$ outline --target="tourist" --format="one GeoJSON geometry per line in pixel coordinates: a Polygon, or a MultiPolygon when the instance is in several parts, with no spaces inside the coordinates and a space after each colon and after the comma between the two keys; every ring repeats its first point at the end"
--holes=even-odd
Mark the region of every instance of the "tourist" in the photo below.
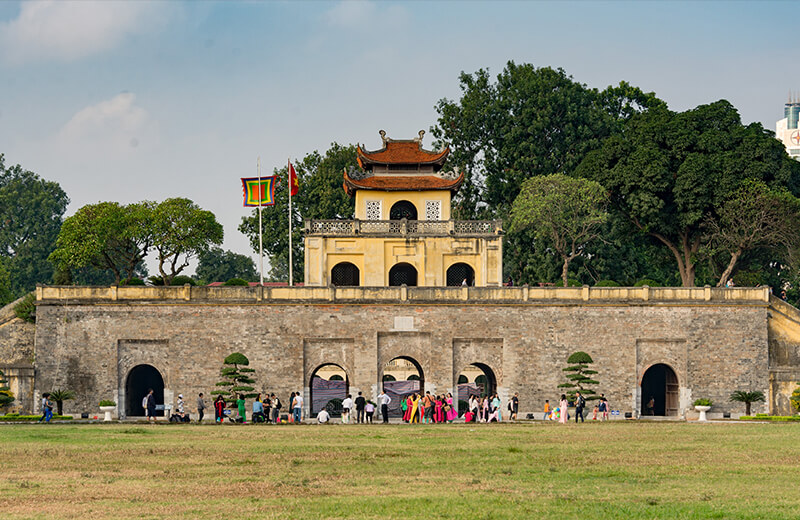
{"type": "Polygon", "coordinates": [[[45,404],[46,415],[45,416],[45,423],[49,423],[53,416],[53,411],[55,404],[51,398],[51,394],[47,393],[45,404]]]}
{"type": "Polygon", "coordinates": [[[48,410],[48,399],[51,394],[46,392],[42,394],[41,407],[42,415],[38,422],[40,423],[44,422],[47,416],[48,410]]]}
{"type": "Polygon", "coordinates": [[[444,411],[446,415],[445,418],[447,422],[452,423],[458,416],[458,409],[455,407],[452,394],[448,392],[445,400],[444,411]]]}
{"type": "Polygon", "coordinates": [[[280,409],[282,408],[282,404],[279,398],[273,393],[269,395],[271,399],[271,405],[272,421],[275,425],[280,423],[280,409]]]}
{"type": "Polygon", "coordinates": [[[378,402],[381,407],[381,411],[382,419],[384,424],[388,424],[389,420],[388,406],[391,402],[391,398],[386,394],[384,389],[378,397],[378,402]]]}
{"type": "Polygon", "coordinates": [[[439,423],[444,422],[445,418],[445,413],[444,415],[443,409],[444,403],[441,396],[437,396],[433,407],[433,411],[432,418],[435,423],[439,423]]]}
{"type": "Polygon", "coordinates": [[[424,413],[422,423],[433,423],[433,417],[435,409],[435,400],[431,395],[429,391],[427,391],[423,400],[423,405],[424,413]]]}
{"type": "Polygon", "coordinates": [[[264,422],[266,421],[264,414],[264,405],[261,399],[261,394],[258,394],[253,403],[252,414],[251,418],[253,423],[264,422]]]}
{"type": "Polygon", "coordinates": [[[567,411],[568,403],[566,395],[562,394],[559,405],[559,422],[562,424],[566,424],[568,415],[567,411]]]}
{"type": "Polygon", "coordinates": [[[549,400],[546,400],[544,406],[544,411],[543,420],[545,420],[552,419],[551,415],[552,415],[550,408],[550,405],[549,400]]]}
{"type": "Polygon", "coordinates": [[[328,412],[324,407],[318,414],[317,416],[317,420],[319,424],[324,424],[329,422],[330,418],[330,416],[328,412]]]}
{"type": "Polygon", "coordinates": [[[146,399],[147,399],[147,415],[148,423],[152,419],[155,423],[155,417],[156,405],[154,393],[154,389],[149,389],[146,399]]]}
{"type": "Polygon", "coordinates": [[[360,390],[356,399],[355,398],[355,403],[357,419],[357,424],[363,424],[365,421],[365,412],[366,400],[363,396],[360,390]]]}
{"type": "Polygon", "coordinates": [[[511,410],[510,408],[511,413],[510,420],[517,420],[518,411],[519,405],[519,396],[517,391],[511,399],[511,410]]]}
{"type": "Polygon", "coordinates": [[[489,414],[489,400],[488,396],[483,396],[481,402],[481,422],[488,422],[489,414]]]}
{"type": "Polygon", "coordinates": [[[607,407],[607,402],[603,394],[601,394],[597,408],[601,421],[607,420],[608,416],[607,407]]]}
{"type": "Polygon", "coordinates": [[[490,423],[492,419],[498,422],[502,421],[501,401],[499,398],[498,394],[495,393],[492,398],[490,406],[491,412],[490,423]]]}
{"type": "Polygon", "coordinates": [[[653,396],[651,396],[646,406],[646,411],[648,415],[654,416],[654,411],[655,401],[653,396]]]}
{"type": "Polygon", "coordinates": [[[289,403],[290,408],[289,409],[289,421],[293,420],[293,410],[295,399],[295,392],[291,392],[290,394],[289,403]]]}
{"type": "Polygon", "coordinates": [[[304,400],[300,392],[296,392],[295,395],[293,405],[293,421],[296,423],[300,423],[302,420],[302,409],[304,400]]]}
{"type": "Polygon", "coordinates": [[[183,421],[185,417],[184,402],[182,394],[179,394],[178,397],[176,404],[176,415],[181,418],[179,419],[183,421]]]}
{"type": "Polygon", "coordinates": [[[271,401],[268,394],[262,401],[262,405],[265,423],[270,423],[271,421],[272,410],[271,405],[271,401]]]}
{"type": "Polygon", "coordinates": [[[204,415],[204,411],[206,407],[203,397],[205,395],[201,392],[198,397],[197,401],[198,423],[202,422],[204,415]]]}
{"type": "Polygon", "coordinates": [[[593,412],[592,419],[596,421],[598,417],[598,404],[595,404],[593,408],[593,412]]]}
{"type": "Polygon", "coordinates": [[[348,394],[342,403],[343,408],[342,413],[342,423],[347,425],[350,421],[350,412],[353,407],[354,403],[353,404],[352,395],[348,394]]]}
{"type": "Polygon", "coordinates": [[[366,421],[369,425],[373,423],[373,417],[375,409],[375,404],[371,401],[367,401],[366,405],[365,406],[366,417],[366,421]]]}
{"type": "Polygon", "coordinates": [[[238,398],[236,402],[241,423],[246,423],[246,404],[244,395],[239,394],[238,398]]]}
{"type": "Polygon", "coordinates": [[[214,402],[215,416],[215,422],[221,424],[224,419],[224,411],[226,404],[223,395],[218,395],[214,402]]]}
{"type": "Polygon", "coordinates": [[[408,418],[410,411],[410,407],[411,399],[409,395],[405,398],[401,398],[400,408],[402,413],[402,418],[403,422],[408,422],[408,418]]]}
{"type": "Polygon", "coordinates": [[[583,410],[585,406],[585,399],[578,390],[576,391],[575,402],[576,412],[575,421],[577,424],[580,418],[580,422],[584,422],[583,410]]]}
{"type": "Polygon", "coordinates": [[[418,414],[422,405],[420,397],[417,393],[414,393],[412,397],[411,410],[409,422],[412,423],[419,423],[419,418],[418,414]]]}
{"type": "Polygon", "coordinates": [[[471,414],[472,421],[467,421],[468,422],[477,422],[478,410],[478,398],[474,395],[470,395],[468,402],[468,408],[471,414]]]}

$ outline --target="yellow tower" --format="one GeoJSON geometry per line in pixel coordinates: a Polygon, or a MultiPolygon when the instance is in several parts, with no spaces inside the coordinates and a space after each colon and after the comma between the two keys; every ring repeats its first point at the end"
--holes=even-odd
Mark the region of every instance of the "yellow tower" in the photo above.
{"type": "Polygon", "coordinates": [[[305,222],[305,286],[450,286],[455,285],[498,286],[502,284],[502,226],[500,221],[464,221],[451,219],[451,198],[463,181],[463,173],[443,172],[442,168],[449,153],[449,147],[437,153],[422,148],[423,130],[412,140],[391,140],[381,129],[382,149],[367,152],[362,146],[357,146],[358,162],[363,171],[344,171],[344,189],[355,201],[355,220],[310,220],[305,222]]]}

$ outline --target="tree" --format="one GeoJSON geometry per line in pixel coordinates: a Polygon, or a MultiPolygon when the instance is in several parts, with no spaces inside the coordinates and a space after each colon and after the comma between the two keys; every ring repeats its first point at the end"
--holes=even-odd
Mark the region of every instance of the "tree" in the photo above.
{"type": "Polygon", "coordinates": [[[722,205],[718,212],[718,218],[708,218],[706,223],[710,253],[723,253],[729,260],[716,286],[724,286],[744,253],[759,247],[764,247],[775,251],[779,248],[788,253],[800,245],[800,229],[797,224],[800,213],[800,201],[784,189],[771,189],[762,181],[746,180],[722,205]]]}
{"type": "Polygon", "coordinates": [[[582,351],[578,351],[569,356],[567,362],[569,365],[563,369],[569,382],[558,385],[558,388],[563,388],[567,389],[567,395],[570,401],[574,401],[576,397],[576,392],[579,391],[586,401],[597,399],[596,391],[589,387],[600,383],[598,381],[591,379],[591,375],[597,374],[597,371],[587,368],[593,361],[590,355],[582,351]]]}
{"type": "Polygon", "coordinates": [[[730,395],[730,402],[740,402],[745,403],[746,409],[745,416],[750,416],[751,407],[751,403],[756,402],[761,402],[765,401],[765,397],[762,392],[758,391],[746,392],[748,391],[737,390],[730,395]]]}
{"type": "MultiPolygon", "coordinates": [[[[343,169],[358,168],[354,145],[343,146],[334,142],[323,156],[317,151],[308,154],[294,166],[298,175],[299,193],[292,198],[293,208],[292,221],[293,273],[303,273],[304,254],[302,233],[304,219],[349,219],[354,217],[354,201],[343,191],[343,169]]],[[[288,280],[288,208],[287,173],[288,165],[272,172],[279,178],[275,193],[275,206],[262,208],[262,228],[264,249],[270,265],[269,280],[288,280]]],[[[254,251],[258,252],[258,210],[254,209],[251,215],[243,217],[238,229],[249,238],[254,251]]]]}
{"type": "Polygon", "coordinates": [[[606,208],[608,199],[607,193],[599,183],[578,178],[572,178],[558,174],[530,178],[525,181],[519,194],[513,204],[511,214],[511,232],[527,228],[533,228],[536,239],[546,241],[561,258],[563,262],[561,276],[564,286],[567,286],[569,262],[583,253],[585,245],[598,237],[607,218],[606,208]]]}
{"type": "Polygon", "coordinates": [[[75,399],[75,394],[72,390],[55,389],[50,394],[50,398],[56,403],[57,407],[57,415],[63,415],[63,401],[75,399]]]}
{"type": "Polygon", "coordinates": [[[790,397],[790,403],[793,408],[797,411],[800,412],[800,387],[797,387],[793,392],[790,397]]]}
{"type": "Polygon", "coordinates": [[[610,191],[612,205],[642,233],[651,237],[673,254],[683,286],[695,286],[699,250],[708,246],[709,235],[705,232],[710,221],[718,221],[723,202],[747,179],[760,180],[773,189],[784,187],[796,195],[800,189],[800,164],[788,157],[782,144],[759,124],[742,125],[737,111],[729,102],[723,100],[680,113],[658,107],[632,116],[620,133],[608,137],[599,149],[589,153],[576,170],[575,174],[599,182],[610,191]]]}
{"type": "Polygon", "coordinates": [[[88,267],[113,272],[115,283],[127,282],[141,270],[140,266],[152,243],[153,236],[148,226],[152,216],[153,204],[148,202],[124,205],[114,202],[102,202],[97,204],[83,206],[72,216],[65,220],[56,242],[56,248],[49,257],[59,270],[74,270],[88,267]]]}
{"type": "Polygon", "coordinates": [[[4,372],[0,369],[0,410],[15,401],[15,397],[8,386],[8,382],[5,378],[4,372]]]}
{"type": "Polygon", "coordinates": [[[0,260],[0,308],[14,300],[15,298],[11,288],[11,277],[9,272],[4,266],[1,257],[0,260]]]}
{"type": "Polygon", "coordinates": [[[255,264],[251,258],[245,255],[239,254],[216,247],[212,247],[200,254],[198,258],[199,262],[196,272],[196,277],[207,282],[220,281],[226,281],[235,278],[240,278],[245,280],[254,281],[258,280],[258,275],[255,264]]]}
{"type": "Polygon", "coordinates": [[[52,278],[53,269],[47,258],[53,249],[69,199],[61,187],[56,183],[42,179],[33,172],[25,170],[19,165],[7,168],[4,163],[4,156],[0,153],[0,259],[10,276],[10,290],[14,299],[35,288],[36,283],[48,282],[52,278]]]}
{"type": "Polygon", "coordinates": [[[440,144],[450,145],[451,153],[448,163],[465,172],[465,182],[454,201],[457,218],[475,218],[488,215],[501,217],[516,197],[524,180],[531,177],[572,171],[589,151],[597,148],[605,137],[617,131],[624,120],[641,111],[666,105],[652,93],[645,93],[625,82],[600,92],[576,81],[563,70],[525,64],[517,65],[511,60],[492,83],[488,70],[481,69],[473,74],[461,73],[459,78],[462,95],[458,102],[442,98],[435,107],[440,117],[431,131],[440,144]]]}
{"type": "Polygon", "coordinates": [[[154,207],[149,225],[152,235],[153,246],[156,251],[159,272],[166,285],[170,285],[173,278],[189,266],[190,260],[206,251],[213,245],[222,244],[223,229],[212,212],[203,210],[191,200],[184,198],[169,198],[154,207]]]}
{"type": "Polygon", "coordinates": [[[248,374],[254,373],[255,369],[246,368],[249,364],[248,358],[241,353],[235,352],[226,357],[223,362],[223,367],[220,372],[223,379],[215,385],[221,389],[210,392],[213,395],[222,395],[228,398],[233,398],[238,394],[244,394],[244,398],[254,398],[258,394],[252,393],[255,387],[249,386],[256,382],[248,374]]]}

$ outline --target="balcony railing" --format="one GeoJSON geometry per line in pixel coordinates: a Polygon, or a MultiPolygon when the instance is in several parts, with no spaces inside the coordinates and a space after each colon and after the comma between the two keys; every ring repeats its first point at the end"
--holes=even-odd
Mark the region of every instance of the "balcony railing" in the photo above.
{"type": "Polygon", "coordinates": [[[402,220],[305,220],[305,234],[310,235],[333,236],[382,236],[389,235],[406,236],[490,236],[503,234],[501,220],[478,221],[471,220],[423,221],[422,220],[402,220]]]}

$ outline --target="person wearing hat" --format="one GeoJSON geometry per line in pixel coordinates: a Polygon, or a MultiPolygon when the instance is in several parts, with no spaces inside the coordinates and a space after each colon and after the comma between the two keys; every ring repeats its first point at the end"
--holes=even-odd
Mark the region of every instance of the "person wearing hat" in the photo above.
{"type": "Polygon", "coordinates": [[[183,395],[179,393],[176,406],[176,413],[181,419],[181,421],[183,421],[185,417],[183,395]]]}

